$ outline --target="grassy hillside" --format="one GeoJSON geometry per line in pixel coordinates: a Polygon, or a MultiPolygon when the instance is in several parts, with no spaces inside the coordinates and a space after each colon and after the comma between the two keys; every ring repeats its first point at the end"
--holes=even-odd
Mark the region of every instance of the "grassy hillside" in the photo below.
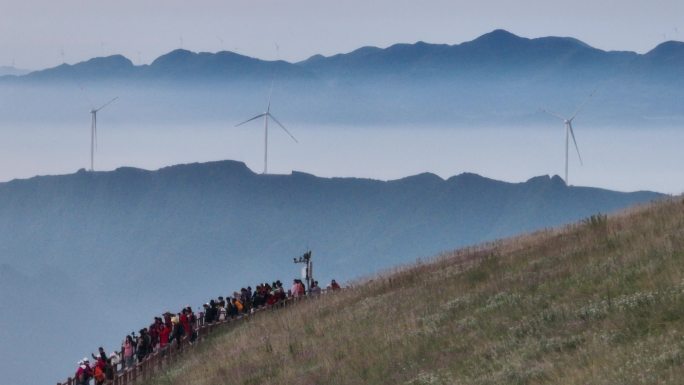
{"type": "Polygon", "coordinates": [[[684,200],[677,198],[606,218],[600,215],[560,230],[550,230],[447,254],[427,263],[420,263],[358,284],[351,290],[264,315],[233,330],[215,336],[170,371],[158,377],[152,384],[204,385],[225,384],[627,384],[681,383],[684,371],[684,200]]]}

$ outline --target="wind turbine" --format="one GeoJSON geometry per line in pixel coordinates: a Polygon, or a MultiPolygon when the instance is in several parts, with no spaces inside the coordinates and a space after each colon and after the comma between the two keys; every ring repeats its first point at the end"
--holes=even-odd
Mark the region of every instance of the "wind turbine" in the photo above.
{"type": "Polygon", "coordinates": [[[97,137],[97,112],[103,109],[113,102],[119,98],[117,96],[98,108],[94,108],[90,111],[92,119],[91,122],[91,164],[90,171],[94,171],[94,154],[96,145],[97,137]]]}
{"type": "Polygon", "coordinates": [[[271,88],[271,92],[269,95],[267,110],[264,112],[234,126],[237,127],[249,122],[255,120],[259,118],[264,117],[264,169],[263,174],[267,174],[268,150],[268,129],[269,117],[280,126],[296,143],[298,143],[297,139],[285,128],[285,126],[278,121],[277,118],[270,113],[272,86],[271,88]]]}
{"type": "Polygon", "coordinates": [[[578,114],[584,107],[588,101],[593,95],[596,91],[595,89],[581,104],[572,116],[569,118],[564,117],[558,114],[544,109],[543,111],[550,115],[559,119],[564,122],[566,138],[565,143],[565,182],[569,187],[568,171],[569,149],[569,140],[571,136],[581,165],[584,165],[579,151],[572,124],[573,121],[578,114]]]}

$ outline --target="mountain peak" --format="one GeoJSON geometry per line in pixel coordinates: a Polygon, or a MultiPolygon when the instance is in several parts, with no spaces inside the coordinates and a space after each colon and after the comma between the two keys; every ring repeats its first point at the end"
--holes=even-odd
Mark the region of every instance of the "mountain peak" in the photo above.
{"type": "Polygon", "coordinates": [[[402,178],[391,182],[414,183],[421,185],[436,184],[443,182],[444,180],[436,174],[428,172],[424,172],[422,173],[402,178]]]}
{"type": "Polygon", "coordinates": [[[78,63],[72,66],[74,67],[83,66],[100,66],[104,65],[113,66],[113,65],[120,66],[133,66],[133,63],[129,59],[122,55],[118,54],[114,55],[100,57],[96,57],[83,62],[78,63]]]}
{"type": "Polygon", "coordinates": [[[508,44],[519,41],[524,40],[524,39],[510,32],[503,29],[496,29],[479,37],[472,41],[473,42],[485,43],[496,44],[508,44]]]}
{"type": "Polygon", "coordinates": [[[676,41],[668,41],[660,44],[650,51],[644,55],[647,57],[652,58],[664,59],[673,58],[684,58],[684,42],[676,41]]]}
{"type": "Polygon", "coordinates": [[[183,49],[176,49],[165,54],[160,56],[151,63],[151,66],[154,66],[162,64],[174,63],[180,61],[189,59],[198,55],[191,51],[183,49]]]}
{"type": "Polygon", "coordinates": [[[59,66],[40,71],[32,72],[25,76],[31,78],[52,78],[56,79],[74,77],[107,78],[130,75],[135,69],[134,64],[127,58],[119,54],[102,57],[97,57],[71,65],[64,63],[59,66]]]}
{"type": "Polygon", "coordinates": [[[552,176],[546,175],[539,176],[533,177],[527,180],[524,184],[533,185],[544,185],[546,184],[554,186],[566,186],[565,182],[560,176],[556,175],[552,176]]]}
{"type": "Polygon", "coordinates": [[[461,186],[468,185],[478,185],[482,183],[489,182],[496,182],[503,183],[505,182],[500,182],[480,175],[475,173],[465,172],[458,175],[453,176],[447,179],[447,182],[461,186]]]}

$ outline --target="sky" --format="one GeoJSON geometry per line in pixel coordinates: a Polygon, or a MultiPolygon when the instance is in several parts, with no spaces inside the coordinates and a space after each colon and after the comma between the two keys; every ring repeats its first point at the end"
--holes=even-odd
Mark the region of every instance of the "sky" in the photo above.
{"type": "Polygon", "coordinates": [[[582,0],[566,1],[544,0],[422,0],[418,1],[396,0],[258,0],[254,1],[210,0],[189,1],[185,0],[0,0],[0,64],[27,69],[42,69],[66,62],[72,64],[97,56],[123,54],[137,64],[148,63],[163,54],[180,47],[194,51],[231,51],[268,60],[299,61],[318,53],[326,55],[349,51],[368,45],[384,47],[397,43],[429,42],[455,44],[471,40],[494,29],[503,28],[523,37],[571,36],[604,50],[627,50],[644,53],[666,40],[683,40],[684,0],[582,0]]]}

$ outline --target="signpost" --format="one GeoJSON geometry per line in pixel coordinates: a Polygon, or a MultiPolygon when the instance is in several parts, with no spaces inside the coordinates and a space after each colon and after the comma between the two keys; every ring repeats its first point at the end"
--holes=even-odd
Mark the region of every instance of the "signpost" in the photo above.
{"type": "Polygon", "coordinates": [[[304,263],[305,265],[302,270],[302,278],[306,283],[307,294],[311,288],[313,282],[312,265],[312,253],[310,250],[299,257],[294,257],[294,263],[304,263]]]}

